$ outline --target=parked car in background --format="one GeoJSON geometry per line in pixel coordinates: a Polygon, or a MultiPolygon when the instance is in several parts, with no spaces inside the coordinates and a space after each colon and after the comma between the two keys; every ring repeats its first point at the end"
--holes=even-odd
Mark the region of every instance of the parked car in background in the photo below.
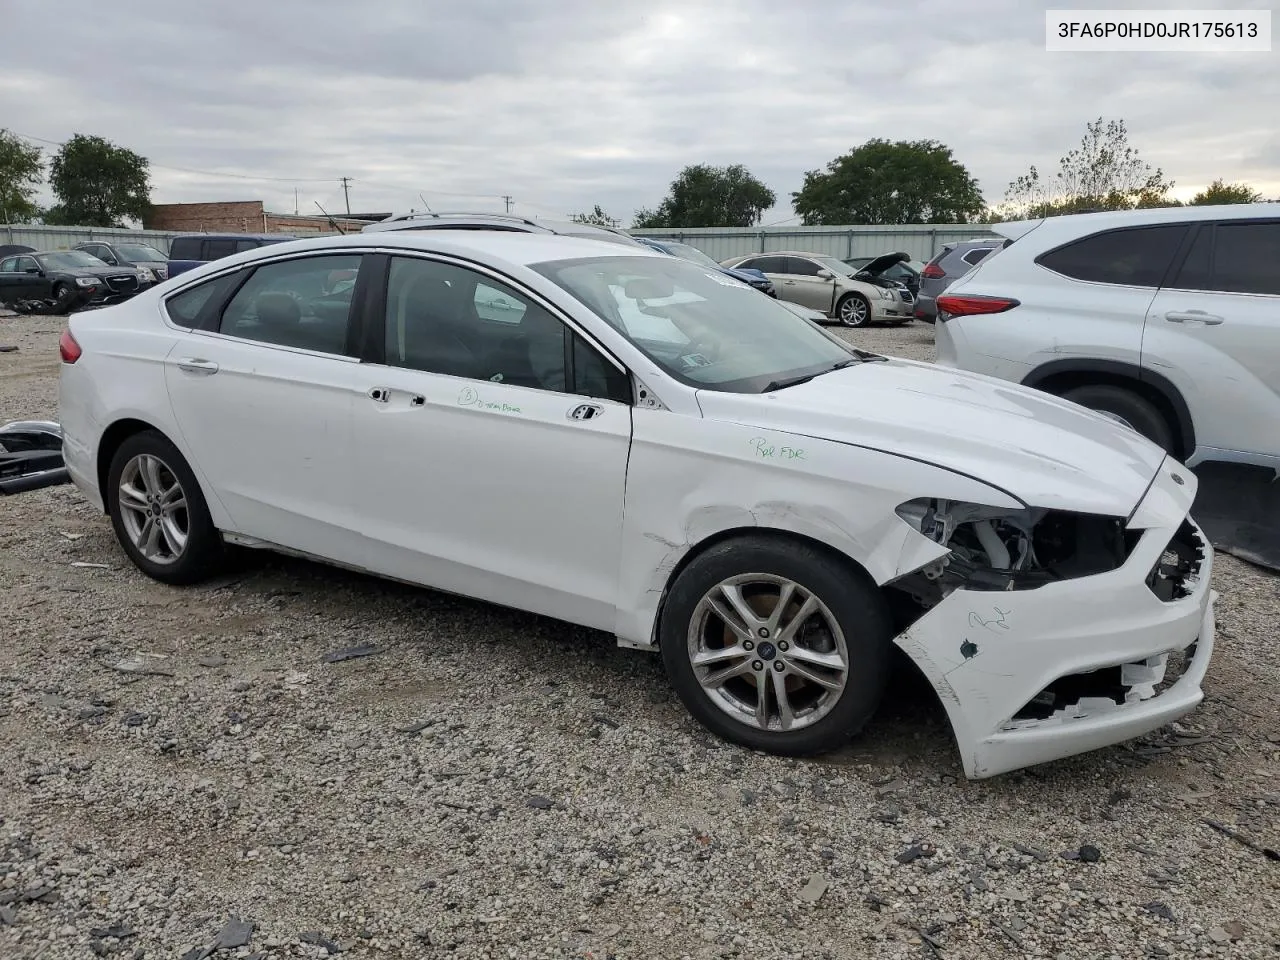
{"type": "Polygon", "coordinates": [[[722,266],[702,251],[687,244],[665,239],[645,237],[636,237],[638,241],[651,248],[715,270],[746,284],[770,296],[777,297],[775,286],[771,280],[758,270],[745,270],[722,266]]]}
{"type": "Polygon", "coordinates": [[[918,298],[920,287],[920,275],[926,264],[913,260],[906,252],[897,252],[873,257],[846,258],[842,261],[856,270],[855,275],[862,279],[864,274],[872,279],[881,279],[900,283],[912,293],[913,299],[918,298]]]}
{"type": "Polygon", "coordinates": [[[14,255],[0,260],[0,303],[12,303],[20,301],[47,300],[70,307],[92,304],[107,304],[125,300],[152,286],[151,274],[131,267],[110,266],[97,258],[78,250],[61,250],[14,255]]]}
{"type": "Polygon", "coordinates": [[[1254,464],[1271,472],[1280,468],[1280,202],[1097,213],[997,224],[993,228],[1013,242],[939,297],[938,363],[1040,388],[1116,418],[1193,467],[1206,459],[1254,464]]]}
{"type": "Polygon", "coordinates": [[[394,216],[362,227],[361,233],[374,233],[407,230],[419,231],[432,230],[480,230],[504,232],[518,232],[577,237],[615,243],[627,246],[644,247],[642,243],[622,230],[571,221],[537,220],[512,214],[453,212],[416,212],[394,216]]]}
{"type": "Polygon", "coordinates": [[[167,268],[168,277],[173,277],[206,263],[239,253],[265,246],[297,239],[294,235],[284,234],[211,234],[201,233],[175,237],[171,240],[167,268]]]}
{"type": "Polygon", "coordinates": [[[62,335],[59,401],[65,468],[90,505],[107,514],[122,552],[145,575],[170,584],[194,583],[214,573],[227,544],[292,553],[609,632],[621,646],[660,654],[673,688],[696,720],[721,737],[753,749],[794,756],[837,749],[865,725],[884,695],[895,650],[909,656],[941,695],[967,776],[983,777],[1124,741],[1165,725],[1197,707],[1214,646],[1213,552],[1188,516],[1196,485],[1160,448],[1122,426],[1050,395],[927,364],[868,354],[727,277],[672,256],[609,242],[478,230],[379,233],[309,239],[208,264],[100,316],[72,316],[62,335]],[[329,279],[354,269],[359,279],[335,297],[329,279]],[[476,306],[506,300],[501,317],[476,306]]]}
{"type": "Polygon", "coordinates": [[[114,242],[90,241],[76,245],[73,249],[79,250],[97,258],[111,266],[133,267],[141,271],[150,272],[155,282],[163,281],[168,278],[168,256],[150,244],[139,242],[114,242]]]}
{"type": "Polygon", "coordinates": [[[755,254],[725,262],[734,268],[759,270],[773,282],[779,298],[795,302],[817,310],[847,326],[857,327],[872,323],[910,324],[912,317],[912,297],[905,288],[885,286],[856,278],[854,269],[838,259],[804,251],[777,251],[763,254],[755,254]]]}
{"type": "Polygon", "coordinates": [[[936,298],[960,277],[969,272],[991,253],[1001,247],[1007,240],[999,238],[981,238],[946,244],[924,267],[921,273],[920,287],[916,299],[914,314],[916,318],[932,323],[936,317],[936,298]]]}

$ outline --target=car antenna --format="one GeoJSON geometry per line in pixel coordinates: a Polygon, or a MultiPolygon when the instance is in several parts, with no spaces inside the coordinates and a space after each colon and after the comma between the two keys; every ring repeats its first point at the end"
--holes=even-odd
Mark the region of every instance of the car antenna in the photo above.
{"type": "Polygon", "coordinates": [[[340,234],[345,235],[345,232],[333,217],[329,215],[319,203],[318,201],[314,201],[318,207],[328,220],[329,224],[335,228],[340,234]]]}
{"type": "Polygon", "coordinates": [[[421,201],[426,209],[428,213],[433,213],[428,203],[425,198],[420,191],[418,195],[421,201]]]}

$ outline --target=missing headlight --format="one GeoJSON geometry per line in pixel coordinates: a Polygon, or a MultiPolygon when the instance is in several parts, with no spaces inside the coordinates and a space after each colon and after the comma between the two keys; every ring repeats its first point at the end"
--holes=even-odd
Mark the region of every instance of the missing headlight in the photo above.
{"type": "Polygon", "coordinates": [[[1039,509],[1010,510],[975,504],[927,498],[909,501],[896,509],[899,516],[922,534],[950,549],[950,554],[890,584],[908,594],[928,610],[955,589],[1001,591],[1034,589],[1045,584],[1111,571],[1123,564],[1138,537],[1126,531],[1121,518],[1039,509]]]}

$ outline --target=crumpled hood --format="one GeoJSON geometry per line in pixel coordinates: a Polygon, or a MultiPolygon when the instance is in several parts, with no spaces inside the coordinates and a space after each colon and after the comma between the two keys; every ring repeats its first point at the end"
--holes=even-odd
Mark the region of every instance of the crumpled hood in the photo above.
{"type": "Polygon", "coordinates": [[[904,360],[891,359],[857,364],[769,394],[739,394],[702,390],[697,393],[705,417],[872,448],[926,462],[976,478],[1010,493],[1031,506],[1128,518],[1144,495],[1165,458],[1163,450],[1120,424],[1047,394],[996,379],[904,360]]]}

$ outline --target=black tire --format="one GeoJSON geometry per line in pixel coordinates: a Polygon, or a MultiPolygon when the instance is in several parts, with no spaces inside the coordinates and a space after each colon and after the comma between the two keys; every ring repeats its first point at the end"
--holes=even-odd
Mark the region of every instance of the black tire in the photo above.
{"type": "Polygon", "coordinates": [[[659,630],[661,652],[670,682],[694,719],[723,739],[760,751],[789,756],[801,756],[838,749],[862,729],[880,703],[889,673],[893,628],[886,602],[866,573],[849,562],[842,562],[813,546],[777,537],[737,537],[713,546],[691,561],[674,581],[663,609],[659,630]],[[689,635],[703,597],[727,579],[746,574],[772,575],[793,581],[824,603],[844,636],[848,659],[845,685],[825,715],[806,726],[791,730],[765,730],[736,718],[712,700],[699,681],[690,657],[689,635]]]}
{"type": "Polygon", "coordinates": [[[163,434],[153,429],[130,435],[114,453],[107,474],[107,487],[105,494],[113,527],[118,541],[132,562],[144,573],[156,580],[173,585],[184,585],[198,582],[215,573],[225,554],[222,539],[212,520],[197,480],[180,452],[163,434]],[[145,556],[132,537],[121,506],[121,480],[126,468],[134,458],[145,455],[156,458],[178,483],[185,498],[187,535],[185,546],[179,555],[167,562],[158,562],[145,556]]]}
{"type": "Polygon", "coordinates": [[[870,304],[866,297],[858,293],[850,293],[842,296],[836,306],[835,317],[842,325],[852,327],[862,327],[870,324],[871,314],[870,304]],[[861,304],[861,317],[853,312],[852,304],[861,304]],[[846,310],[850,310],[850,316],[846,317],[846,310]]]}
{"type": "Polygon", "coordinates": [[[1123,419],[1136,431],[1162,448],[1169,453],[1175,453],[1174,430],[1169,422],[1156,406],[1142,396],[1125,388],[1107,384],[1097,384],[1074,388],[1062,394],[1064,398],[1096,411],[1110,413],[1123,419]]]}

